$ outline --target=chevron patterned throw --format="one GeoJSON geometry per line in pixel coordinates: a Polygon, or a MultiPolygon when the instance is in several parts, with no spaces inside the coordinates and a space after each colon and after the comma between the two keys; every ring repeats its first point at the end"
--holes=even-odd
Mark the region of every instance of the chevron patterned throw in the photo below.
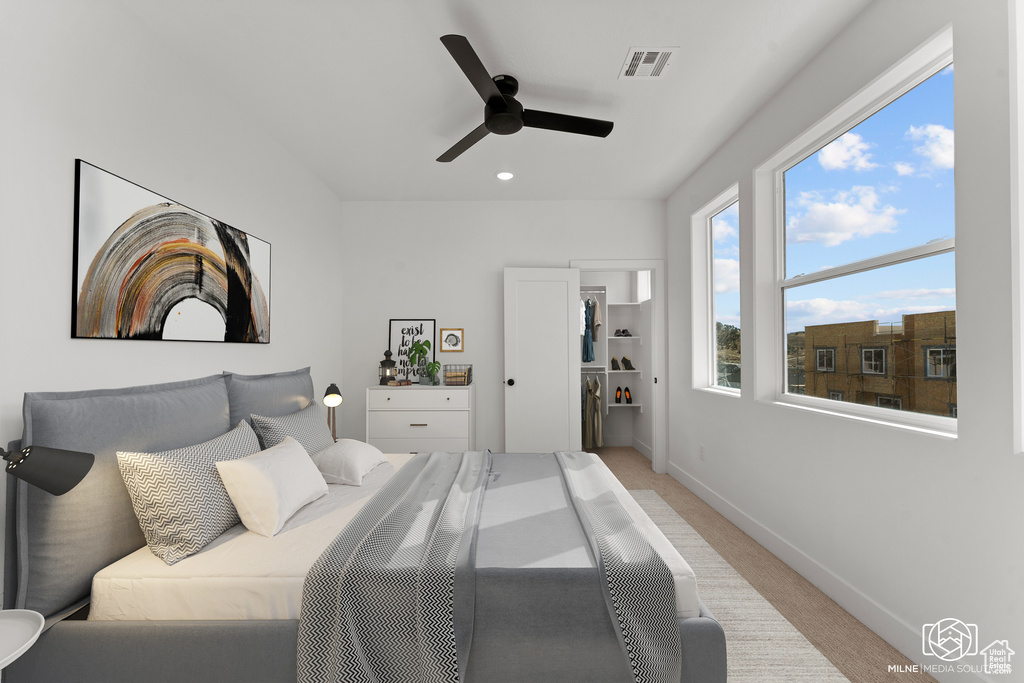
{"type": "Polygon", "coordinates": [[[596,466],[597,456],[581,452],[570,453],[558,452],[557,456],[562,467],[570,493],[599,561],[601,572],[606,577],[612,622],[617,624],[637,683],[667,683],[680,681],[681,672],[681,645],[676,617],[674,583],[670,569],[632,521],[605,483],[600,469],[596,466]]]}
{"type": "MultiPolygon", "coordinates": [[[[455,622],[455,575],[474,559],[459,551],[471,538],[478,521],[478,501],[492,465],[489,452],[422,453],[413,458],[363,507],[309,570],[304,584],[298,642],[298,681],[304,683],[459,683],[468,650],[457,651],[455,622]]],[[[681,649],[675,607],[674,581],[668,567],[619,503],[588,453],[556,453],[558,462],[583,528],[598,558],[600,575],[606,577],[605,596],[609,615],[636,683],[674,683],[680,681],[681,649]]]]}
{"type": "Polygon", "coordinates": [[[488,452],[420,454],[410,461],[366,504],[309,570],[304,584],[298,642],[298,671],[300,683],[355,682],[403,683],[459,681],[459,669],[455,643],[453,598],[456,566],[461,541],[467,528],[475,526],[475,507],[470,504],[474,492],[482,488],[489,465],[488,452]]]}

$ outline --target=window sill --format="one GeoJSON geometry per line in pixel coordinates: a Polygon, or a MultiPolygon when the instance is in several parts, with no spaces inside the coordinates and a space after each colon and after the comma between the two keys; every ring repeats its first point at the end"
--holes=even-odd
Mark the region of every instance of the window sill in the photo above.
{"type": "Polygon", "coordinates": [[[718,386],[704,386],[702,387],[695,387],[696,390],[709,393],[732,398],[741,398],[741,390],[737,388],[724,387],[718,386]]]}
{"type": "Polygon", "coordinates": [[[957,419],[847,403],[840,410],[832,406],[838,401],[791,394],[786,394],[771,400],[760,401],[772,405],[875,424],[881,426],[906,430],[947,439],[957,439],[957,419]]]}

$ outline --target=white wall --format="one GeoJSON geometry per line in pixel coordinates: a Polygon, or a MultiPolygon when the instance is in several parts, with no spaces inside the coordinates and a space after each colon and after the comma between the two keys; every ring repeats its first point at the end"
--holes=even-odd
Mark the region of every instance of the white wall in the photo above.
{"type": "Polygon", "coordinates": [[[341,255],[342,289],[346,292],[343,311],[345,364],[343,416],[340,421],[347,437],[365,437],[365,386],[377,383],[377,369],[387,347],[388,319],[407,317],[436,318],[437,326],[465,328],[465,352],[436,354],[441,363],[471,363],[477,388],[477,447],[501,451],[504,443],[503,274],[504,267],[568,267],[570,259],[657,259],[665,253],[664,204],[658,201],[555,202],[371,202],[346,204],[343,231],[345,247],[341,255]]]}
{"type": "Polygon", "coordinates": [[[341,377],[343,358],[334,341],[341,337],[340,282],[325,287],[319,274],[337,266],[341,203],[238,110],[200,82],[196,73],[183,71],[171,50],[150,40],[126,15],[112,12],[108,3],[8,3],[0,11],[0,84],[4,104],[0,111],[0,253],[3,281],[0,290],[0,441],[21,437],[21,405],[23,392],[111,387],[184,379],[229,370],[254,374],[312,365],[316,391],[323,391],[329,381],[341,377]],[[74,161],[79,157],[272,243],[271,344],[263,345],[70,339],[74,161]]]}
{"type": "MultiPolygon", "coordinates": [[[[752,271],[752,240],[770,239],[771,225],[752,225],[753,170],[781,147],[947,24],[953,25],[955,72],[958,356],[959,360],[959,438],[949,439],[781,406],[770,401],[771,354],[753,344],[759,330],[744,335],[744,388],[740,399],[693,390],[690,362],[670,364],[670,471],[915,661],[942,664],[921,654],[921,626],[949,616],[978,625],[981,646],[1007,637],[1019,653],[1024,645],[1024,548],[1020,541],[1024,527],[1024,457],[1014,449],[1015,401],[1010,360],[1021,352],[1011,344],[1012,283],[1011,239],[1018,226],[1011,219],[1009,62],[1007,2],[887,0],[873,4],[673,194],[668,204],[669,338],[685,359],[690,347],[690,215],[733,183],[740,182],[744,321],[753,321],[754,286],[770,286],[772,275],[752,271]],[[706,462],[697,459],[698,444],[706,446],[706,462]]],[[[939,675],[940,680],[979,680],[974,674],[939,675]]]]}

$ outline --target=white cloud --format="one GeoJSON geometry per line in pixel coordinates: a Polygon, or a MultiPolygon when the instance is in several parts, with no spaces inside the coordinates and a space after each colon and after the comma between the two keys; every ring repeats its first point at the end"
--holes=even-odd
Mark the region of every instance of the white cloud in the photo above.
{"type": "Polygon", "coordinates": [[[838,192],[831,201],[825,201],[818,193],[803,193],[797,200],[798,206],[806,210],[802,213],[791,217],[786,229],[787,241],[796,243],[819,242],[829,247],[838,245],[850,239],[869,237],[876,234],[895,232],[898,215],[904,213],[906,209],[897,209],[890,205],[880,206],[879,198],[875,188],[868,186],[855,186],[849,191],[838,192]]]}
{"type": "Polygon", "coordinates": [[[915,174],[915,168],[912,164],[905,162],[898,162],[894,164],[894,168],[899,176],[907,176],[915,174]]]}
{"type": "Polygon", "coordinates": [[[879,292],[876,296],[886,299],[916,299],[939,298],[955,297],[956,292],[955,288],[948,288],[926,289],[923,288],[919,289],[894,290],[879,292]]]}
{"type": "Polygon", "coordinates": [[[714,290],[716,294],[720,293],[739,291],[740,275],[739,261],[734,259],[722,259],[716,258],[713,265],[714,271],[714,290]]]}
{"type": "Polygon", "coordinates": [[[926,158],[932,167],[940,169],[952,169],[954,165],[954,131],[938,124],[929,124],[919,127],[912,125],[906,134],[907,139],[923,142],[919,146],[914,148],[915,152],[926,158]]]}
{"type": "Polygon", "coordinates": [[[821,149],[818,155],[819,164],[826,170],[844,170],[850,168],[856,171],[864,171],[874,169],[879,165],[871,161],[871,155],[868,151],[873,145],[864,141],[859,134],[847,132],[821,149]]]}
{"type": "Polygon", "coordinates": [[[712,223],[713,242],[719,243],[729,241],[734,238],[738,237],[738,230],[733,226],[727,222],[716,218],[712,223]]]}
{"type": "Polygon", "coordinates": [[[875,320],[881,323],[901,322],[903,315],[951,310],[951,306],[934,305],[930,306],[918,305],[906,305],[891,307],[884,307],[874,302],[868,302],[848,300],[836,300],[825,298],[814,298],[800,301],[787,301],[787,331],[798,331],[809,325],[816,325],[875,320]]]}

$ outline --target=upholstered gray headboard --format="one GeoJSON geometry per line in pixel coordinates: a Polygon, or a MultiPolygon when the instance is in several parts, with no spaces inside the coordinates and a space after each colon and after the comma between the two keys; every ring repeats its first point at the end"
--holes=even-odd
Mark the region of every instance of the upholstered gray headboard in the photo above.
{"type": "Polygon", "coordinates": [[[88,601],[93,573],[146,544],[117,465],[117,450],[155,452],[192,445],[218,437],[251,413],[276,416],[298,411],[314,399],[309,367],[294,371],[264,375],[235,375],[227,373],[173,383],[87,391],[26,393],[23,407],[24,427],[22,443],[89,452],[97,457],[86,479],[68,493],[58,498],[8,476],[7,531],[4,606],[37,610],[51,622],[88,601]]]}

